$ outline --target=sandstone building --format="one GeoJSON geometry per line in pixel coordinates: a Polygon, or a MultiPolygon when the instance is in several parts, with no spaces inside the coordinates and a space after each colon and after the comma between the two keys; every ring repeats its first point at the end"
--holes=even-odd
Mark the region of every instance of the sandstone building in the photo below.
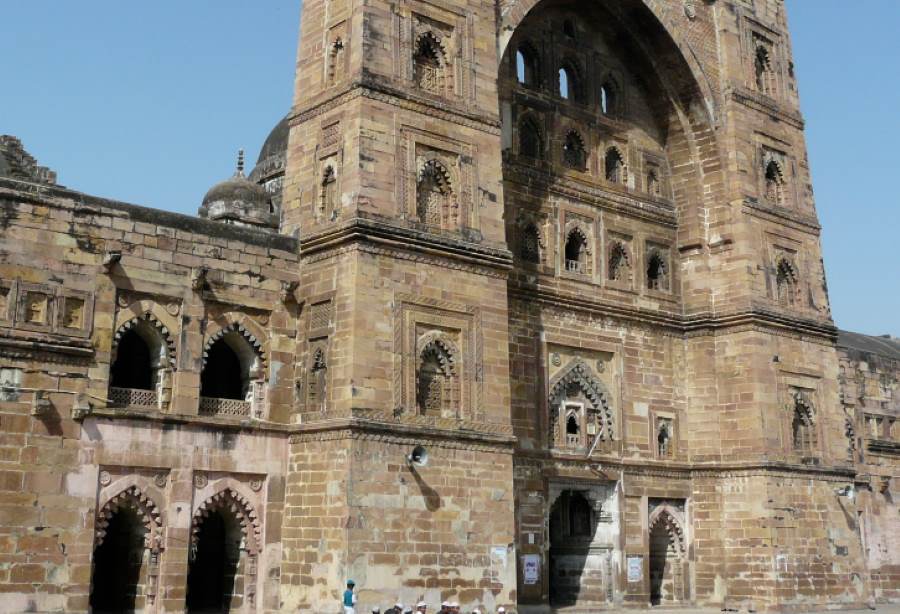
{"type": "Polygon", "coordinates": [[[839,332],[831,320],[786,18],[782,0],[469,0],[305,0],[293,108],[270,135],[251,173],[240,159],[235,175],[210,189],[195,218],[121,203],[65,189],[10,136],[0,143],[0,611],[336,612],[344,580],[356,579],[361,606],[442,599],[535,613],[572,605],[583,611],[656,604],[788,610],[900,600],[900,480],[900,341],[839,332]],[[428,450],[427,466],[409,462],[416,445],[428,450]]]}

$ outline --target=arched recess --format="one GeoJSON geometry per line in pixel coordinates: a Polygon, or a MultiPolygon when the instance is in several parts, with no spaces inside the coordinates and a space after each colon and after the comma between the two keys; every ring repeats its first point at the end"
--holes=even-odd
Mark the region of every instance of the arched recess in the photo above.
{"type": "Polygon", "coordinates": [[[202,355],[200,412],[204,414],[224,414],[264,416],[266,402],[267,344],[265,332],[245,314],[227,314],[210,324],[202,355]]]}
{"type": "Polygon", "coordinates": [[[564,248],[563,252],[564,258],[564,267],[566,271],[574,273],[588,275],[592,274],[592,261],[591,257],[593,252],[589,238],[589,232],[580,224],[570,224],[566,229],[564,248]]]}
{"type": "Polygon", "coordinates": [[[687,585],[688,577],[686,555],[686,540],[681,513],[667,505],[661,505],[650,514],[648,525],[649,529],[649,553],[650,601],[652,605],[671,604],[683,602],[688,597],[687,585]]]}
{"type": "Polygon", "coordinates": [[[107,612],[141,610],[154,602],[157,592],[157,583],[159,572],[159,559],[162,543],[162,523],[160,511],[155,501],[135,485],[130,485],[107,499],[99,508],[95,522],[90,601],[93,612],[107,612]]]}
{"type": "Polygon", "coordinates": [[[240,488],[231,484],[221,488],[203,500],[195,509],[191,524],[190,549],[186,604],[188,612],[230,612],[253,608],[256,601],[258,561],[261,549],[262,529],[259,517],[250,496],[243,494],[240,488]]]}
{"type": "Polygon", "coordinates": [[[420,222],[437,229],[454,230],[459,228],[459,212],[455,197],[454,182],[450,170],[440,160],[433,158],[424,162],[417,173],[416,190],[416,214],[420,222]]]}
{"type": "Polygon", "coordinates": [[[793,262],[788,257],[782,256],[776,261],[775,268],[775,299],[781,304],[787,306],[793,306],[798,299],[799,281],[797,269],[793,262]]]}
{"type": "Polygon", "coordinates": [[[167,403],[171,387],[171,373],[175,368],[176,343],[169,327],[150,310],[145,310],[121,323],[113,336],[111,352],[109,400],[112,406],[132,406],[162,408],[167,403]]]}
{"type": "Polygon", "coordinates": [[[801,391],[797,391],[792,394],[792,402],[790,410],[791,422],[791,447],[794,452],[806,455],[814,454],[817,444],[815,410],[812,403],[807,394],[801,391]]]}
{"type": "Polygon", "coordinates": [[[460,408],[461,392],[460,393],[459,351],[454,342],[437,330],[421,336],[417,343],[416,384],[416,400],[417,410],[420,415],[448,418],[458,417],[460,408]]]}
{"type": "Polygon", "coordinates": [[[615,433],[613,412],[609,405],[609,392],[590,366],[582,358],[575,358],[551,379],[548,403],[550,419],[549,432],[549,446],[556,447],[581,449],[586,448],[595,448],[594,443],[598,439],[602,442],[613,442],[615,433]],[[572,446],[566,435],[566,422],[570,416],[576,416],[582,436],[572,446]]]}
{"type": "MultiPolygon", "coordinates": [[[[697,54],[683,39],[683,23],[668,23],[672,8],[655,0],[615,0],[608,2],[579,4],[579,45],[590,46],[594,37],[613,47],[617,60],[613,63],[625,66],[628,74],[616,75],[620,86],[628,90],[627,113],[617,119],[616,131],[635,129],[636,138],[648,137],[657,143],[649,150],[667,167],[665,198],[674,201],[679,244],[703,245],[710,240],[709,220],[729,215],[712,196],[716,190],[724,190],[725,148],[719,138],[718,98],[697,59],[697,54]],[[700,165],[700,160],[719,160],[722,164],[700,165]],[[635,105],[639,98],[643,107],[635,105]]],[[[549,0],[514,0],[501,4],[500,41],[501,62],[509,62],[508,50],[517,48],[521,41],[533,38],[550,15],[573,9],[571,5],[549,0]]],[[[503,66],[498,87],[502,114],[512,117],[519,103],[517,85],[507,78],[508,70],[503,66]]],[[[514,159],[504,166],[504,178],[524,182],[526,168],[520,170],[514,159]]],[[[593,92],[599,91],[606,73],[588,75],[586,88],[593,92]]],[[[711,301],[711,294],[705,290],[689,297],[701,307],[711,301]]],[[[516,208],[515,198],[503,198],[507,206],[516,208]]],[[[642,160],[632,160],[634,168],[641,169],[642,160]]],[[[599,94],[590,96],[596,108],[599,94]]],[[[547,185],[553,185],[551,176],[547,185]]]]}

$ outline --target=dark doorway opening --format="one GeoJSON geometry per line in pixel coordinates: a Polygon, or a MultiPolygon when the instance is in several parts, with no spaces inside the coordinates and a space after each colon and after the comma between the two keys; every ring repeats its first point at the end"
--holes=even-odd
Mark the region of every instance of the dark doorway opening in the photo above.
{"type": "Polygon", "coordinates": [[[206,364],[201,375],[201,397],[240,400],[245,400],[245,378],[240,359],[235,351],[230,347],[224,337],[215,342],[208,351],[206,364]]]}
{"type": "Polygon", "coordinates": [[[119,388],[150,390],[154,389],[156,383],[155,372],[149,346],[136,330],[132,328],[122,336],[118,343],[115,361],[111,368],[111,386],[119,388]]]}
{"type": "Polygon", "coordinates": [[[602,587],[595,586],[585,575],[590,553],[590,546],[596,526],[596,521],[590,504],[581,492],[568,490],[562,493],[555,502],[550,514],[550,600],[553,607],[577,606],[581,601],[602,599],[602,587]]]}
{"type": "Polygon", "coordinates": [[[93,613],[131,612],[135,610],[141,579],[147,529],[134,509],[122,507],[110,519],[103,542],[95,549],[90,603],[93,613]]]}
{"type": "Polygon", "coordinates": [[[229,514],[224,514],[219,510],[214,510],[203,520],[192,551],[187,584],[187,611],[191,613],[226,613],[230,611],[235,592],[235,583],[240,557],[241,531],[236,519],[229,514]]]}

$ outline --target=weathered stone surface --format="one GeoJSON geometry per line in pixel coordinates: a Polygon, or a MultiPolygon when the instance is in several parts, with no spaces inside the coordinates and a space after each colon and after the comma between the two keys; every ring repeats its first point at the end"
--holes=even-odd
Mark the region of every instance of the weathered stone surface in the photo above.
{"type": "Polygon", "coordinates": [[[361,608],[420,600],[536,612],[569,605],[591,610],[652,604],[802,611],[900,599],[900,531],[896,498],[900,452],[898,342],[837,332],[830,316],[783,3],[778,0],[622,0],[576,5],[547,0],[402,2],[305,1],[294,107],[270,138],[250,179],[266,188],[274,206],[246,213],[233,197],[221,219],[253,224],[281,212],[279,233],[138,207],[62,189],[11,137],[0,140],[0,562],[0,611],[83,611],[127,587],[131,606],[147,612],[176,612],[197,604],[204,570],[234,578],[229,594],[232,612],[334,612],[346,578],[356,579],[361,608]],[[427,448],[427,465],[409,462],[415,446],[427,448]]]}

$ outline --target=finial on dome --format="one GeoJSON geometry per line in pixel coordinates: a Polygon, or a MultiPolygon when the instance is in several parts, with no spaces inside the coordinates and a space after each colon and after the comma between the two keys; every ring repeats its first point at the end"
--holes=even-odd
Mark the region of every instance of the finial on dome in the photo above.
{"type": "Polygon", "coordinates": [[[242,176],[244,175],[244,151],[241,147],[238,152],[237,166],[237,170],[236,174],[242,176]]]}

